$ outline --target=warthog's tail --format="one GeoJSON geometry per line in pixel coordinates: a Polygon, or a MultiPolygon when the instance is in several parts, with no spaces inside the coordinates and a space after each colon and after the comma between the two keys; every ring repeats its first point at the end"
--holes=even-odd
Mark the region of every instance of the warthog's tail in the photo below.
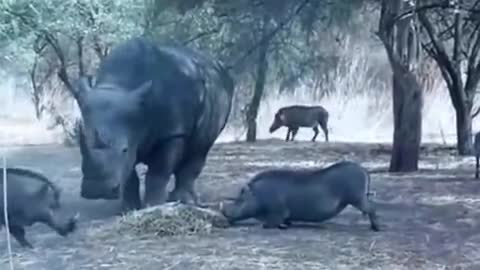
{"type": "MultiPolygon", "coordinates": [[[[370,197],[375,195],[375,192],[371,192],[370,187],[371,189],[371,179],[370,174],[368,170],[365,170],[365,177],[367,178],[366,185],[366,197],[368,201],[370,201],[370,197]]],[[[362,216],[366,217],[368,215],[367,212],[362,212],[362,216]]]]}
{"type": "Polygon", "coordinates": [[[370,196],[375,195],[375,192],[371,192],[370,190],[371,186],[371,179],[370,174],[367,170],[366,174],[367,180],[366,193],[367,199],[370,199],[370,196]]]}

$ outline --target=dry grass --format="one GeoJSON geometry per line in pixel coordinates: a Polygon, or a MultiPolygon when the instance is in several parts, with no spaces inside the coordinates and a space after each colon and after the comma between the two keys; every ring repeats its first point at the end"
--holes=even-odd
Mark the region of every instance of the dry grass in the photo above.
{"type": "Polygon", "coordinates": [[[118,218],[112,224],[106,224],[92,230],[89,237],[100,239],[113,238],[119,235],[131,234],[135,236],[146,237],[157,236],[161,237],[170,236],[183,236],[197,234],[210,234],[215,227],[224,228],[228,226],[228,222],[221,214],[209,209],[200,208],[175,202],[171,202],[163,205],[130,212],[123,216],[118,218]]]}
{"type": "MultiPolygon", "coordinates": [[[[431,145],[422,149],[421,171],[409,174],[395,174],[381,173],[372,175],[372,186],[375,192],[380,222],[383,230],[377,233],[369,230],[368,220],[363,218],[355,209],[348,208],[339,216],[321,225],[299,224],[287,230],[265,230],[256,222],[226,228],[220,215],[214,211],[173,203],[130,213],[125,216],[82,223],[78,232],[66,238],[62,238],[49,231],[28,230],[29,237],[37,248],[33,251],[23,250],[14,242],[16,269],[36,270],[119,269],[152,269],[247,270],[272,269],[287,270],[320,269],[425,269],[429,270],[450,269],[480,269],[480,199],[480,183],[473,179],[473,159],[452,156],[451,148],[431,145]]],[[[348,159],[360,162],[369,168],[385,167],[388,163],[390,148],[383,145],[296,142],[286,143],[279,141],[260,141],[255,144],[242,143],[217,145],[211,153],[206,167],[197,183],[201,201],[216,202],[222,197],[233,194],[255,173],[279,165],[293,167],[325,166],[340,159],[348,159]]],[[[56,155],[42,156],[29,155],[32,161],[53,158],[64,160],[60,151],[55,151],[56,155]]],[[[4,242],[0,242],[0,270],[7,266],[1,247],[4,242]]],[[[47,163],[55,164],[55,159],[47,163]]],[[[33,166],[26,163],[22,166],[33,166]]]]}

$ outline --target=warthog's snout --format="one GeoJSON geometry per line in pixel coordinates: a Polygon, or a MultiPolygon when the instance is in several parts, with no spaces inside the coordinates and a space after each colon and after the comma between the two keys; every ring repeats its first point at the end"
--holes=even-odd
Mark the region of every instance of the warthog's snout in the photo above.
{"type": "Polygon", "coordinates": [[[225,202],[221,201],[218,206],[218,210],[222,215],[226,217],[230,224],[231,221],[230,221],[232,217],[232,210],[231,212],[232,204],[231,206],[229,202],[226,206],[225,202]]]}
{"type": "Polygon", "coordinates": [[[281,125],[279,125],[274,122],[270,127],[269,129],[269,133],[272,133],[277,130],[280,126],[281,125]]]}

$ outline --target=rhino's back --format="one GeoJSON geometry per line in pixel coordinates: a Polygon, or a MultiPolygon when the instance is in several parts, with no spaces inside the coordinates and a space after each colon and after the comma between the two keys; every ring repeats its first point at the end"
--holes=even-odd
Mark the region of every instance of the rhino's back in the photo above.
{"type": "Polygon", "coordinates": [[[133,90],[148,80],[152,80],[154,93],[150,96],[147,115],[152,119],[146,121],[145,124],[150,123],[156,135],[149,137],[152,141],[156,137],[161,138],[174,135],[187,135],[193,148],[198,149],[205,149],[211,146],[225,125],[230,112],[233,93],[233,80],[221,64],[208,56],[182,46],[158,45],[148,39],[137,37],[116,46],[100,65],[97,73],[96,86],[104,84],[114,84],[127,91],[133,90]]]}
{"type": "Polygon", "coordinates": [[[181,53],[181,49],[156,45],[151,41],[144,38],[134,38],[117,45],[103,60],[99,66],[96,79],[97,85],[106,84],[113,84],[119,86],[126,90],[132,90],[149,80],[153,80],[154,86],[160,83],[165,86],[194,79],[196,78],[195,69],[188,56],[181,53]]]}

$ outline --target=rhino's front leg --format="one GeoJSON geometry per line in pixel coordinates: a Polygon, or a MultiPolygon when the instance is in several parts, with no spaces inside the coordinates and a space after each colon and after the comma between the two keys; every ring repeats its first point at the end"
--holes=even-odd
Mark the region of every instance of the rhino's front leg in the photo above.
{"type": "Polygon", "coordinates": [[[184,146],[184,142],[182,138],[175,138],[164,143],[153,156],[153,158],[147,163],[148,167],[145,182],[145,206],[147,207],[165,203],[167,197],[166,188],[170,178],[178,164],[183,159],[184,146]]]}
{"type": "Polygon", "coordinates": [[[198,199],[195,189],[194,185],[196,180],[200,174],[205,164],[206,158],[206,154],[191,157],[185,161],[182,165],[175,173],[175,188],[169,195],[168,201],[179,201],[183,203],[194,204],[198,206],[202,206],[198,199]]]}
{"type": "Polygon", "coordinates": [[[135,169],[133,169],[128,180],[122,188],[122,206],[121,204],[122,213],[128,212],[132,210],[137,210],[141,208],[140,188],[140,181],[136,172],[135,169]]]}

